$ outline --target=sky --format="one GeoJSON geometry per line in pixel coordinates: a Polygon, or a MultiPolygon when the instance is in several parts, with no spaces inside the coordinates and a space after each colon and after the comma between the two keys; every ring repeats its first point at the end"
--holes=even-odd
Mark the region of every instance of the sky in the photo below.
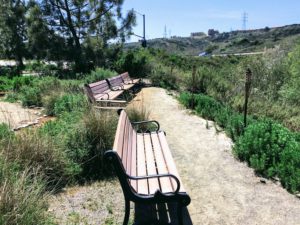
{"type": "MultiPolygon", "coordinates": [[[[133,9],[141,14],[145,14],[146,20],[146,39],[160,38],[164,36],[166,25],[167,36],[178,36],[185,37],[190,36],[190,32],[203,32],[207,33],[208,29],[216,29],[223,32],[242,29],[243,25],[242,19],[242,15],[246,12],[248,16],[247,29],[255,29],[259,28],[281,26],[291,24],[300,23],[300,0],[124,0],[123,12],[133,9]]],[[[143,17],[137,13],[137,25],[133,30],[134,33],[141,36],[143,35],[143,17]]],[[[136,41],[140,38],[132,36],[129,41],[136,41]]]]}

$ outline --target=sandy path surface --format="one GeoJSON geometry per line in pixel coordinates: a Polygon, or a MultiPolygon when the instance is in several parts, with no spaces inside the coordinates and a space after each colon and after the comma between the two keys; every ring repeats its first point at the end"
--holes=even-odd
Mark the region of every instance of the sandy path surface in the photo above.
{"type": "Polygon", "coordinates": [[[217,134],[212,123],[191,114],[181,106],[175,98],[167,94],[165,90],[157,88],[146,88],[137,95],[150,111],[150,117],[159,121],[161,125],[161,129],[165,130],[167,134],[167,139],[180,174],[186,189],[192,198],[192,202],[189,207],[190,214],[195,225],[206,224],[258,225],[262,224],[269,225],[300,225],[300,201],[280,186],[269,181],[262,183],[260,178],[256,176],[251,168],[235,159],[231,153],[232,143],[230,139],[223,133],[217,134]]]}
{"type": "Polygon", "coordinates": [[[34,109],[28,109],[24,108],[18,103],[12,103],[4,102],[0,101],[0,123],[4,123],[9,124],[12,129],[14,129],[31,124],[34,124],[38,122],[37,120],[41,115],[40,110],[34,109]]]}

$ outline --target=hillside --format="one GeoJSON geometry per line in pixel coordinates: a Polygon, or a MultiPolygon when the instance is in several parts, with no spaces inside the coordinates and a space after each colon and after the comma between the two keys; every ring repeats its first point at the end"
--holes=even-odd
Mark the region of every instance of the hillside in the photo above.
{"type": "MultiPolygon", "coordinates": [[[[279,45],[284,48],[290,48],[295,41],[300,38],[300,24],[294,24],[281,27],[269,28],[268,27],[261,29],[241,31],[237,31],[218,33],[212,36],[207,36],[207,35],[196,37],[182,37],[162,38],[152,39],[147,42],[149,47],[163,49],[170,53],[189,55],[197,55],[201,52],[206,52],[214,54],[221,54],[251,52],[262,51],[266,48],[273,48],[279,45]]],[[[125,44],[127,49],[131,49],[141,45],[139,42],[125,44]]]]}

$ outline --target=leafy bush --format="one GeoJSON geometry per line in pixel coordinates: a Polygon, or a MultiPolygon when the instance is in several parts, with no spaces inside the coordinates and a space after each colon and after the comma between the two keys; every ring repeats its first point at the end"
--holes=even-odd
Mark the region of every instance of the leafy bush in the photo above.
{"type": "Polygon", "coordinates": [[[129,72],[130,76],[135,77],[142,78],[147,76],[151,71],[151,66],[149,62],[149,57],[147,54],[146,50],[141,49],[143,50],[131,50],[124,53],[123,54],[118,61],[117,61],[115,66],[117,71],[120,73],[127,72],[125,71],[129,72]]]}
{"type": "Polygon", "coordinates": [[[21,87],[27,86],[31,86],[33,82],[34,82],[36,78],[30,77],[31,76],[27,76],[25,77],[14,77],[13,82],[13,90],[17,92],[21,90],[23,88],[21,87]]]}
{"type": "Polygon", "coordinates": [[[112,77],[116,75],[116,72],[109,70],[101,68],[97,68],[89,74],[84,77],[84,82],[87,83],[91,83],[106,79],[112,77]]]}
{"type": "Polygon", "coordinates": [[[88,107],[88,103],[86,97],[82,94],[65,94],[61,96],[56,98],[55,96],[52,97],[48,103],[47,107],[47,111],[51,113],[52,112],[53,114],[58,116],[66,112],[78,111],[82,111],[86,109],[88,107]]]}
{"type": "MultiPolygon", "coordinates": [[[[224,105],[210,97],[202,94],[195,94],[184,92],[180,94],[179,100],[182,104],[191,109],[195,109],[198,114],[206,119],[212,120],[216,122],[220,126],[225,129],[226,133],[235,141],[243,134],[245,128],[244,125],[244,116],[235,112],[227,106],[224,105]]],[[[251,124],[255,120],[249,115],[247,119],[247,124],[251,124]]]]}
{"type": "Polygon", "coordinates": [[[271,121],[263,121],[249,125],[245,131],[244,135],[240,137],[235,146],[234,149],[235,154],[242,160],[248,162],[250,166],[254,168],[256,172],[267,177],[272,177],[279,176],[282,183],[290,192],[300,191],[300,143],[296,141],[294,134],[287,129],[280,125],[271,121]]]}
{"type": "Polygon", "coordinates": [[[0,68],[0,76],[5,76],[11,78],[15,76],[19,76],[21,71],[19,70],[21,69],[16,66],[3,66],[1,67],[0,68]]]}
{"type": "Polygon", "coordinates": [[[175,75],[171,73],[166,71],[167,70],[161,67],[157,67],[152,73],[150,77],[151,81],[154,86],[158,86],[163,88],[175,90],[178,89],[178,84],[177,79],[175,75]]]}
{"type": "Polygon", "coordinates": [[[6,77],[0,77],[0,92],[3,92],[11,90],[12,84],[12,80],[6,77]]]}
{"type": "Polygon", "coordinates": [[[21,97],[22,105],[27,107],[30,106],[42,106],[42,96],[41,91],[39,88],[35,87],[26,87],[24,86],[21,91],[21,97]]]}

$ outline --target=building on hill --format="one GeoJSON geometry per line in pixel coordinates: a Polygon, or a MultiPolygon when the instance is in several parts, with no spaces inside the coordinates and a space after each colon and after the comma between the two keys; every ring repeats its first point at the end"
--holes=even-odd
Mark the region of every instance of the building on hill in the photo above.
{"type": "Polygon", "coordinates": [[[206,36],[207,35],[203,32],[195,32],[191,33],[190,37],[193,38],[201,38],[206,36]]]}
{"type": "Polygon", "coordinates": [[[208,31],[208,36],[213,37],[214,37],[219,34],[219,31],[218,30],[210,29],[208,31]]]}

